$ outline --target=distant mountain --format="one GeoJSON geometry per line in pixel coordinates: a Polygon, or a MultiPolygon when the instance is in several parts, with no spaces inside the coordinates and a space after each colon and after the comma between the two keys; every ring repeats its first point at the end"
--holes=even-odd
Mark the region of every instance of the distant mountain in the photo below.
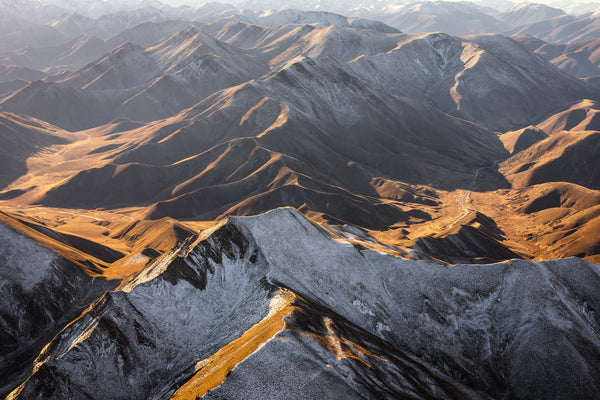
{"type": "Polygon", "coordinates": [[[341,1],[339,0],[311,0],[303,2],[299,2],[291,0],[277,2],[272,0],[243,0],[237,2],[236,6],[242,9],[263,10],[295,9],[294,8],[310,11],[325,11],[329,12],[342,13],[346,15],[352,14],[356,10],[362,10],[377,11],[389,4],[394,2],[387,0],[376,0],[372,1],[358,0],[341,1]]]}
{"type": "Polygon", "coordinates": [[[34,24],[21,16],[9,10],[3,10],[4,12],[0,13],[0,36],[10,35],[11,33],[16,32],[22,31],[30,27],[34,24]]]}
{"type": "Polygon", "coordinates": [[[19,51],[8,52],[0,55],[0,63],[7,65],[17,65],[22,67],[48,71],[50,74],[59,73],[63,70],[75,71],[96,60],[112,50],[127,42],[136,45],[145,47],[158,44],[179,31],[191,26],[201,27],[201,24],[180,20],[172,20],[161,22],[146,22],[121,32],[105,40],[100,39],[95,36],[83,35],[58,46],[44,47],[37,48],[29,47],[19,51]]]}
{"type": "Polygon", "coordinates": [[[513,186],[519,188],[545,182],[571,182],[592,189],[600,189],[600,173],[594,168],[596,153],[600,148],[600,107],[596,103],[589,101],[583,101],[562,112],[555,115],[537,125],[537,127],[550,135],[546,139],[539,141],[528,149],[517,154],[501,164],[500,170],[511,182],[513,186]]]}
{"type": "Polygon", "coordinates": [[[508,29],[509,25],[497,20],[481,7],[469,2],[448,2],[439,1],[435,2],[420,2],[386,6],[379,18],[387,24],[397,28],[404,32],[442,32],[459,36],[478,33],[497,33],[508,29]]]}
{"type": "Polygon", "coordinates": [[[202,34],[192,27],[154,47],[146,49],[126,43],[99,60],[74,73],[61,75],[55,83],[39,82],[18,92],[3,101],[3,108],[23,112],[27,107],[29,113],[54,122],[69,129],[80,129],[99,125],[119,116],[127,116],[134,119],[149,120],[162,118],[173,114],[191,105],[218,90],[244,82],[267,71],[266,66],[262,66],[242,51],[202,34]],[[57,103],[51,99],[64,97],[64,101],[57,103]],[[162,106],[158,109],[153,106],[159,102],[162,106]],[[94,117],[88,118],[92,109],[94,117]]]}
{"type": "Polygon", "coordinates": [[[367,29],[385,33],[396,33],[397,31],[389,26],[377,21],[368,20],[357,18],[349,18],[342,15],[324,12],[307,11],[301,12],[293,10],[283,10],[275,12],[271,12],[261,13],[255,22],[260,25],[274,26],[278,25],[295,24],[316,24],[320,27],[326,27],[331,25],[335,25],[341,27],[367,29]]]}
{"type": "Polygon", "coordinates": [[[172,18],[166,13],[153,7],[146,7],[137,10],[129,11],[124,11],[117,13],[104,15],[96,19],[89,18],[75,13],[70,13],[55,21],[50,25],[58,31],[69,37],[76,37],[85,34],[90,34],[105,39],[115,35],[125,30],[146,22],[158,22],[168,20],[172,18]]]}
{"type": "MultiPolygon", "coordinates": [[[[275,71],[294,61],[299,60],[303,57],[308,57],[316,59],[329,57],[343,63],[353,60],[358,57],[382,53],[393,50],[402,41],[406,39],[406,35],[395,32],[387,33],[376,30],[360,29],[336,26],[318,27],[312,25],[285,25],[270,27],[259,26],[237,22],[229,22],[213,34],[219,39],[257,55],[257,58],[268,64],[271,71],[275,71]]],[[[215,28],[209,25],[209,29],[215,28]]]]}
{"type": "MultiPolygon", "coordinates": [[[[233,44],[223,42],[192,28],[154,47],[145,49],[130,45],[122,46],[101,59],[72,74],[63,75],[57,79],[57,84],[71,86],[78,89],[104,91],[94,94],[80,94],[97,100],[106,96],[106,90],[120,90],[108,97],[114,105],[96,115],[106,118],[122,116],[141,120],[160,119],[190,106],[218,90],[261,76],[271,69],[275,72],[302,57],[320,58],[331,57],[342,64],[352,61],[341,68],[368,81],[377,90],[400,87],[402,95],[433,105],[446,112],[479,122],[493,129],[509,129],[527,124],[565,102],[594,95],[580,81],[559,73],[512,40],[498,36],[478,36],[464,40],[441,34],[413,36],[341,27],[318,28],[310,25],[267,28],[231,22],[221,27],[207,27],[208,30],[220,29],[214,35],[233,44]],[[198,74],[197,66],[215,74],[213,80],[198,74]],[[481,87],[476,88],[463,83],[481,79],[481,87]],[[472,64],[467,69],[461,59],[468,54],[472,64]],[[146,111],[159,102],[163,104],[161,110],[146,111]],[[537,102],[539,95],[552,100],[544,103],[537,102]],[[498,91],[510,93],[513,98],[498,95],[498,91]],[[118,110],[120,115],[111,115],[112,110],[118,110]],[[491,107],[492,102],[504,102],[491,107]]],[[[3,101],[1,106],[10,111],[23,112],[27,101],[23,92],[3,101]]],[[[68,125],[70,129],[94,126],[87,122],[68,125]]],[[[62,113],[57,113],[52,122],[60,124],[58,117],[62,113]]],[[[35,102],[44,102],[40,96],[35,102]]]]}
{"type": "Polygon", "coordinates": [[[550,7],[544,4],[530,3],[519,3],[505,11],[496,15],[496,18],[505,23],[512,26],[516,26],[534,23],[551,19],[552,18],[565,15],[564,11],[560,9],[550,7]]]}
{"type": "Polygon", "coordinates": [[[11,29],[10,32],[0,36],[0,52],[6,52],[18,50],[28,47],[43,47],[56,46],[67,42],[69,38],[50,26],[46,25],[30,24],[26,23],[17,28],[11,29]]]}
{"type": "Polygon", "coordinates": [[[303,25],[310,24],[319,27],[326,27],[332,25],[342,27],[366,29],[379,31],[385,33],[397,33],[397,30],[379,21],[367,19],[349,17],[339,14],[322,11],[304,11],[296,9],[291,9],[260,11],[243,10],[230,6],[225,6],[213,3],[208,3],[195,8],[182,8],[177,15],[183,18],[212,24],[218,28],[230,22],[240,22],[249,24],[265,26],[294,25],[303,25]]]}
{"type": "Polygon", "coordinates": [[[335,220],[350,221],[358,217],[366,226],[379,226],[385,214],[390,218],[404,218],[402,209],[370,200],[367,196],[374,191],[370,180],[380,175],[417,181],[442,179],[453,174],[436,166],[440,157],[455,170],[465,168],[464,163],[484,164],[504,153],[500,143],[494,142],[492,133],[411,101],[375,91],[331,62],[307,60],[289,66],[273,76],[219,92],[177,116],[155,123],[153,128],[138,132],[139,144],[124,151],[119,145],[112,153],[118,158],[100,169],[84,171],[53,189],[41,202],[48,204],[81,204],[88,203],[112,205],[125,201],[140,204],[150,201],[162,201],[147,210],[153,217],[214,218],[223,213],[259,212],[286,201],[305,202],[307,207],[326,213],[335,220]],[[151,180],[139,180],[136,191],[128,190],[132,176],[149,176],[161,175],[162,184],[158,186],[151,180]],[[124,188],[119,198],[97,192],[107,184],[124,188]],[[359,206],[370,215],[371,221],[351,211],[359,206]],[[71,189],[87,185],[86,191],[76,194],[71,189]],[[212,163],[215,167],[199,173],[212,163]],[[347,166],[347,159],[355,160],[347,166]],[[409,155],[398,158],[409,150],[409,155]]]}
{"type": "Polygon", "coordinates": [[[61,131],[49,124],[26,116],[20,116],[8,113],[0,113],[0,139],[3,144],[0,153],[0,185],[4,187],[20,176],[27,172],[27,168],[26,161],[28,157],[38,151],[42,148],[54,144],[66,144],[70,141],[66,133],[61,131]]]}
{"type": "Polygon", "coordinates": [[[111,14],[124,11],[129,11],[151,6],[156,7],[166,7],[160,1],[152,0],[88,0],[84,2],[76,0],[11,0],[6,2],[11,3],[10,7],[19,11],[25,14],[32,13],[35,15],[59,17],[61,15],[72,12],[83,15],[90,18],[97,18],[107,14],[111,14]]]}
{"type": "Polygon", "coordinates": [[[558,16],[548,20],[524,25],[516,27],[503,33],[510,36],[517,35],[527,35],[535,37],[550,43],[569,44],[597,39],[600,34],[600,17],[594,13],[589,13],[577,16],[569,15],[558,16]]]}
{"type": "Polygon", "coordinates": [[[66,10],[54,4],[50,4],[44,1],[28,0],[4,0],[0,2],[0,11],[5,17],[9,16],[13,18],[17,16],[31,23],[40,24],[46,24],[66,13],[66,10]]]}
{"type": "Polygon", "coordinates": [[[138,46],[147,47],[159,44],[171,36],[191,26],[195,27],[201,31],[205,29],[204,25],[200,23],[181,19],[175,20],[171,19],[166,21],[156,22],[145,22],[123,31],[107,39],[106,44],[111,50],[123,44],[128,42],[138,46]]]}
{"type": "Polygon", "coordinates": [[[547,114],[571,99],[575,99],[585,93],[592,95],[593,89],[585,89],[579,81],[558,71],[511,39],[498,35],[476,35],[461,39],[442,34],[417,35],[399,45],[395,50],[369,57],[361,57],[348,64],[366,79],[371,79],[381,89],[395,87],[405,96],[422,98],[445,112],[478,122],[492,129],[509,129],[526,125],[547,114]],[[549,102],[539,102],[539,98],[546,98],[549,102]]]}
{"type": "Polygon", "coordinates": [[[28,47],[19,51],[8,52],[0,55],[0,62],[4,64],[15,65],[26,68],[41,70],[45,70],[51,74],[59,72],[65,69],[77,69],[91,61],[95,60],[112,49],[104,41],[94,36],[85,35],[56,46],[42,47],[38,48],[32,47],[28,47]]]}
{"type": "Polygon", "coordinates": [[[558,68],[578,77],[583,78],[600,75],[600,39],[591,40],[586,42],[576,43],[565,45],[547,43],[539,39],[526,35],[519,35],[512,38],[527,47],[527,48],[546,59],[558,68]]]}
{"type": "Polygon", "coordinates": [[[578,14],[590,12],[597,12],[600,8],[600,3],[591,1],[589,2],[571,2],[571,4],[562,7],[567,12],[571,14],[578,14]]]}
{"type": "Polygon", "coordinates": [[[12,65],[0,65],[0,82],[7,82],[15,80],[22,80],[33,81],[42,79],[48,75],[43,72],[21,67],[16,66],[12,65]]]}

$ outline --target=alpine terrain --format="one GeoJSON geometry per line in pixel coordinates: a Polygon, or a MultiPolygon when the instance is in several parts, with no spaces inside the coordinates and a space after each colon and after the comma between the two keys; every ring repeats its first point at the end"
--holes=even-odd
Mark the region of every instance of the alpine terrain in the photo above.
{"type": "Polygon", "coordinates": [[[470,2],[365,0],[296,2],[242,1],[226,4],[191,1],[0,0],[0,397],[13,399],[600,399],[600,39],[598,5],[515,3],[503,0],[470,2]]]}

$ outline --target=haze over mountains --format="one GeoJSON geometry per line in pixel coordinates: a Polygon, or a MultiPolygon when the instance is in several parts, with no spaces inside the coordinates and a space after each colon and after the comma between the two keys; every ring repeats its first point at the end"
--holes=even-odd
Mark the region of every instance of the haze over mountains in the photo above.
{"type": "Polygon", "coordinates": [[[0,395],[8,399],[139,398],[245,398],[584,399],[600,397],[600,299],[597,288],[600,273],[600,89],[597,12],[574,14],[542,4],[357,1],[304,2],[304,10],[290,9],[291,2],[245,1],[235,6],[216,3],[184,5],[154,1],[32,1],[0,2],[0,395]]]}

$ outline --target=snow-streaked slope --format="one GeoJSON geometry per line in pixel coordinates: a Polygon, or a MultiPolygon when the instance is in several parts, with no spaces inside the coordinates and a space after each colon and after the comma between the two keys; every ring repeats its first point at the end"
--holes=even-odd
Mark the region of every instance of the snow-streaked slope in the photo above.
{"type": "Polygon", "coordinates": [[[530,121],[540,118],[565,102],[583,95],[593,95],[579,81],[557,70],[511,39],[498,35],[484,35],[470,36],[462,39],[442,34],[419,35],[404,42],[392,51],[369,57],[361,57],[349,64],[356,73],[381,88],[398,88],[404,96],[417,97],[422,96],[442,110],[483,124],[493,129],[508,129],[525,125],[530,121]],[[543,97],[549,101],[538,102],[543,97]]]}
{"type": "Polygon", "coordinates": [[[259,250],[233,226],[227,226],[188,251],[185,246],[156,260],[157,270],[144,280],[124,286],[125,291],[109,293],[79,321],[62,333],[43,353],[49,357],[20,395],[26,397],[39,384],[47,385],[52,398],[67,398],[84,393],[88,396],[139,398],[166,397],[176,389],[181,379],[191,373],[196,362],[208,357],[258,322],[267,314],[271,298],[276,288],[265,279],[267,265],[259,250]],[[83,365],[89,365],[86,369],[102,375],[92,381],[91,375],[78,373],[83,365]],[[63,386],[52,378],[58,374],[69,384],[63,386]],[[63,354],[61,360],[56,359],[56,354],[63,354]],[[88,330],[83,336],[82,329],[88,330]]]}
{"type": "Polygon", "coordinates": [[[599,367],[593,363],[600,355],[599,327],[595,315],[600,299],[595,288],[600,282],[599,266],[575,258],[545,262],[513,261],[494,265],[454,266],[400,259],[390,255],[362,250],[342,241],[336,241],[293,209],[279,209],[253,218],[232,218],[209,233],[206,239],[182,246],[160,259],[137,279],[122,286],[122,290],[107,295],[45,348],[40,358],[40,366],[13,398],[69,398],[75,396],[145,398],[167,398],[181,387],[185,399],[205,393],[206,387],[192,382],[195,376],[214,389],[208,397],[319,398],[356,393],[365,398],[443,398],[516,397],[525,399],[562,398],[574,393],[590,398],[598,396],[599,367]],[[280,319],[288,315],[287,321],[269,321],[274,325],[259,338],[256,330],[267,318],[280,319]],[[302,377],[313,378],[321,385],[298,390],[302,377]],[[265,344],[256,351],[244,350],[254,341],[265,344]],[[282,287],[292,296],[273,296],[282,287]]]}
{"type": "Polygon", "coordinates": [[[160,68],[151,58],[146,55],[144,48],[130,44],[132,43],[125,43],[113,50],[97,62],[91,63],[75,73],[60,82],[76,88],[89,89],[126,89],[140,85],[154,77],[159,73],[160,68]]]}
{"type": "Polygon", "coordinates": [[[177,34],[160,44],[146,50],[151,59],[160,68],[160,72],[140,90],[126,100],[120,111],[121,115],[139,120],[151,120],[170,116],[221,89],[239,84],[267,72],[267,67],[247,53],[202,33],[191,27],[177,34]]]}
{"type": "Polygon", "coordinates": [[[335,25],[343,27],[368,29],[384,33],[393,33],[397,32],[395,29],[380,22],[356,18],[350,18],[337,14],[319,11],[303,11],[289,9],[274,12],[270,11],[260,14],[257,22],[262,25],[273,26],[291,24],[312,24],[321,27],[335,25]]]}
{"type": "MultiPolygon", "coordinates": [[[[60,80],[61,83],[86,89],[126,89],[141,85],[161,76],[168,75],[181,78],[184,84],[190,84],[190,80],[202,80],[209,86],[219,86],[219,89],[239,83],[251,77],[265,72],[265,68],[242,51],[202,33],[191,26],[152,47],[144,48],[127,43],[123,44],[101,59],[60,80]],[[203,72],[210,73],[209,67],[222,74],[221,78],[216,74],[210,78],[203,76],[203,72]],[[234,75],[238,82],[220,82],[217,80],[234,80],[234,75]]],[[[201,99],[215,91],[208,88],[202,92],[197,94],[196,98],[201,99]]]]}
{"type": "Polygon", "coordinates": [[[276,70],[301,57],[309,57],[313,59],[331,57],[341,62],[347,62],[362,55],[372,55],[390,51],[407,37],[400,33],[386,33],[368,29],[361,29],[332,25],[325,27],[318,27],[311,25],[286,25],[270,27],[230,22],[222,27],[215,35],[219,39],[257,54],[259,58],[266,60],[270,66],[271,70],[276,70]]]}
{"type": "MultiPolygon", "coordinates": [[[[0,222],[0,391],[3,396],[16,387],[18,383],[31,373],[33,360],[48,341],[105,291],[116,285],[101,279],[94,279],[86,274],[77,266],[0,222]]],[[[5,214],[0,214],[0,219],[4,221],[5,214]]]]}

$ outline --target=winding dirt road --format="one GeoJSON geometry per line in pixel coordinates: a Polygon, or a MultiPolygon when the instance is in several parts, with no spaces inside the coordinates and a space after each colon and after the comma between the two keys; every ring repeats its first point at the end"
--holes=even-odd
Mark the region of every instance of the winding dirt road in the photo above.
{"type": "Polygon", "coordinates": [[[447,226],[450,229],[456,225],[460,221],[472,212],[465,205],[465,203],[477,181],[479,175],[482,170],[487,169],[492,169],[496,167],[501,160],[496,160],[492,165],[481,167],[475,170],[475,174],[472,181],[470,185],[465,192],[459,202],[460,207],[463,209],[464,213],[447,226]]]}

